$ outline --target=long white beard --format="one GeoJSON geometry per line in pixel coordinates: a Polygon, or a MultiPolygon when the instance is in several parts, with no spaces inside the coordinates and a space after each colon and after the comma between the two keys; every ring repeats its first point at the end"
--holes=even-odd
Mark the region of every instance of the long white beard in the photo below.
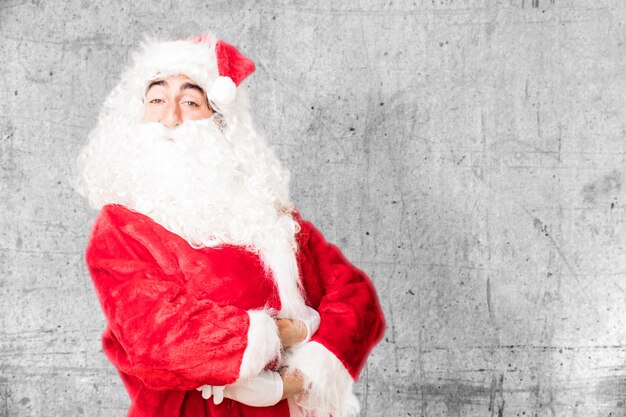
{"type": "Polygon", "coordinates": [[[106,204],[120,204],[150,217],[162,226],[184,238],[194,247],[210,247],[222,244],[242,245],[258,253],[277,283],[282,306],[279,316],[297,318],[305,314],[295,253],[297,249],[295,237],[299,227],[291,215],[292,207],[288,198],[288,175],[261,138],[256,135],[251,127],[241,124],[230,134],[224,133],[211,118],[198,121],[186,121],[174,130],[170,130],[158,123],[139,124],[128,126],[99,126],[92,132],[90,141],[79,157],[82,180],[79,189],[96,209],[106,204]]]}

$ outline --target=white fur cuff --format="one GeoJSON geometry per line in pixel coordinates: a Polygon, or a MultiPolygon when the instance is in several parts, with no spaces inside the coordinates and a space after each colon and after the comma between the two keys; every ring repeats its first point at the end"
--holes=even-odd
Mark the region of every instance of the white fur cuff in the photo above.
{"type": "Polygon", "coordinates": [[[281,345],[275,320],[265,311],[252,311],[248,311],[250,323],[247,335],[247,345],[244,352],[240,368],[238,380],[244,380],[255,376],[261,372],[266,366],[269,363],[280,356],[281,345]]]}
{"type": "Polygon", "coordinates": [[[303,345],[292,348],[285,358],[285,362],[291,372],[297,370],[304,375],[306,395],[300,400],[295,403],[304,411],[298,414],[314,417],[352,417],[357,415],[360,408],[359,403],[352,391],[354,381],[349,373],[336,356],[320,343],[310,342],[303,345]]]}

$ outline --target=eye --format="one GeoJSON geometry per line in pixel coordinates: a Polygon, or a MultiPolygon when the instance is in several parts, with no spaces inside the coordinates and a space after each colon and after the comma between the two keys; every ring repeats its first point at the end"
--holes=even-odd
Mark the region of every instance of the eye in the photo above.
{"type": "Polygon", "coordinates": [[[164,102],[163,100],[158,98],[156,98],[149,100],[149,103],[152,104],[160,104],[164,102]]]}
{"type": "Polygon", "coordinates": [[[196,102],[187,100],[187,101],[182,102],[187,106],[195,108],[199,107],[199,106],[196,102]]]}

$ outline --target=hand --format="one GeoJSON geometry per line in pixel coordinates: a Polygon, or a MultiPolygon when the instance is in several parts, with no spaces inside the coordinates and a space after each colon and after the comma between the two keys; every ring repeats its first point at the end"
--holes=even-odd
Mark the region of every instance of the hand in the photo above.
{"type": "Polygon", "coordinates": [[[303,393],[304,389],[304,380],[302,375],[297,371],[294,372],[281,374],[283,385],[283,390],[282,399],[289,398],[287,397],[297,396],[303,393]]]}
{"type": "Polygon", "coordinates": [[[225,386],[218,386],[204,385],[197,388],[198,391],[202,391],[202,397],[207,401],[212,395],[213,397],[214,404],[219,404],[223,401],[224,395],[225,386]]]}
{"type": "Polygon", "coordinates": [[[203,398],[209,399],[213,393],[213,400],[216,405],[221,403],[224,398],[228,398],[247,405],[257,407],[265,407],[274,405],[282,399],[284,394],[283,381],[281,377],[277,372],[264,371],[255,377],[246,381],[239,381],[229,385],[223,386],[216,386],[204,385],[196,389],[202,391],[203,398]]]}
{"type": "Polygon", "coordinates": [[[301,318],[303,320],[291,319],[277,319],[277,325],[283,349],[286,349],[295,345],[306,342],[315,334],[319,327],[320,323],[320,314],[314,309],[307,306],[307,312],[306,316],[301,318]]]}
{"type": "Polygon", "coordinates": [[[276,323],[278,330],[279,336],[283,349],[286,349],[300,342],[304,341],[307,337],[307,329],[305,325],[302,321],[293,319],[277,319],[276,323]]]}

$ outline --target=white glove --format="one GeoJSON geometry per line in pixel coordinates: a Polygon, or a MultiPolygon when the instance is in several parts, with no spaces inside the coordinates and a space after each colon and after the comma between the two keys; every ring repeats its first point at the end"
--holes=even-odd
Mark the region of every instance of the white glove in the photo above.
{"type": "Polygon", "coordinates": [[[300,320],[306,327],[307,331],[307,335],[305,339],[295,344],[294,346],[298,346],[308,342],[318,329],[320,324],[320,316],[318,312],[314,309],[306,305],[307,312],[307,316],[299,318],[300,320]]]}
{"type": "Polygon", "coordinates": [[[255,377],[246,381],[239,381],[229,385],[223,386],[216,386],[204,385],[198,388],[197,391],[202,391],[202,395],[204,399],[208,399],[213,395],[213,400],[216,405],[221,403],[225,397],[247,405],[257,407],[265,407],[274,405],[282,399],[283,391],[283,384],[281,376],[276,372],[264,371],[255,377]]]}
{"type": "Polygon", "coordinates": [[[206,401],[213,395],[213,400],[216,405],[222,403],[224,396],[224,392],[225,386],[218,386],[204,385],[196,389],[202,392],[202,396],[206,401]]]}

